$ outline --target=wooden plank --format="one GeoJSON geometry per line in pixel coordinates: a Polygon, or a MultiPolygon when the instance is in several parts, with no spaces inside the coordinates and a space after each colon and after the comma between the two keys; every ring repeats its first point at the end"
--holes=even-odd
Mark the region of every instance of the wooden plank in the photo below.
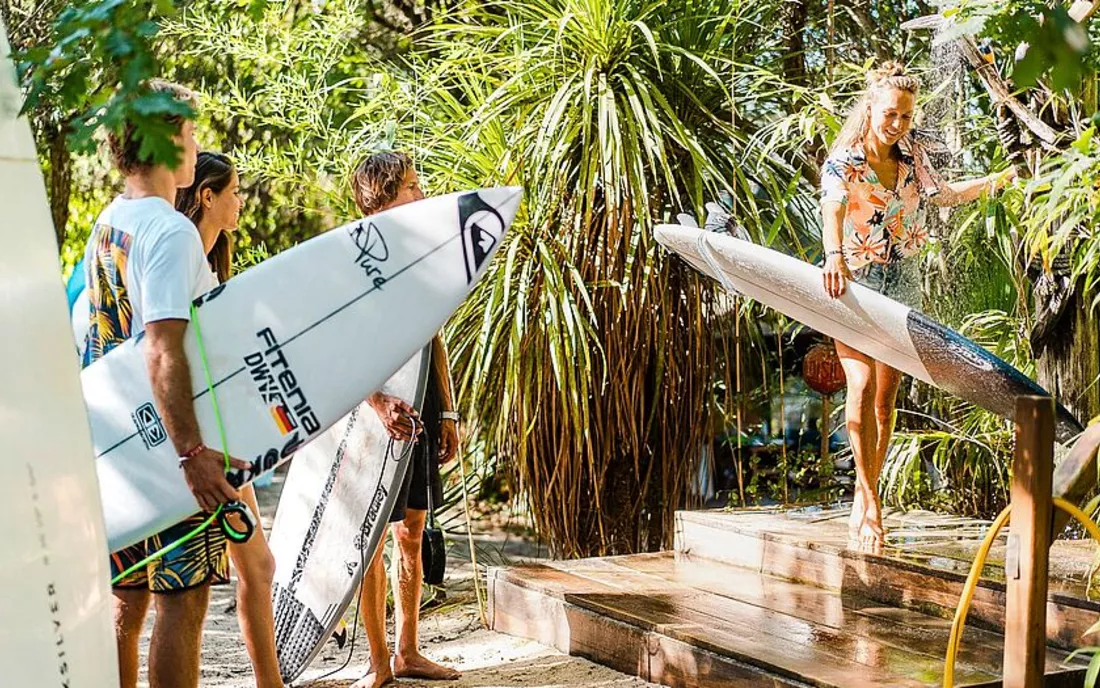
{"type": "Polygon", "coordinates": [[[588,658],[622,672],[649,680],[648,643],[644,629],[616,622],[568,604],[561,598],[541,593],[537,590],[518,586],[500,578],[489,584],[489,596],[493,601],[490,621],[492,630],[531,639],[555,648],[564,653],[588,658]]]}
{"type": "MultiPolygon", "coordinates": [[[[934,640],[928,631],[909,630],[891,621],[849,613],[846,619],[840,595],[807,586],[790,583],[725,566],[725,575],[735,579],[735,587],[751,597],[755,588],[757,601],[766,599],[764,604],[747,603],[735,593],[728,599],[704,589],[692,588],[653,574],[630,568],[638,562],[659,561],[659,555],[640,555],[553,563],[571,573],[619,591],[612,593],[565,595],[570,602],[624,622],[642,625],[648,630],[695,641],[713,652],[730,654],[744,661],[741,645],[713,644],[727,633],[738,637],[775,636],[775,641],[755,650],[764,653],[770,647],[782,646],[790,654],[799,643],[810,643],[842,667],[851,667],[851,657],[868,657],[880,682],[890,675],[891,667],[904,666],[916,674],[933,675],[942,669],[942,648],[946,648],[946,632],[939,630],[939,646],[935,654],[922,651],[921,646],[934,640]],[[778,586],[777,590],[761,591],[761,583],[778,586]],[[703,636],[697,637],[695,626],[705,629],[703,636]],[[831,624],[821,617],[832,613],[831,624]],[[852,630],[862,622],[863,632],[852,630]]],[[[1000,643],[994,647],[969,648],[958,676],[970,683],[983,683],[1000,675],[1000,643]],[[966,661],[969,655],[982,656],[980,668],[966,661]]],[[[771,653],[754,655],[754,661],[764,662],[769,671],[804,671],[799,667],[785,664],[771,653]]],[[[895,685],[904,685],[909,671],[892,679],[895,685]]],[[[855,685],[859,672],[848,668],[848,680],[855,685]]],[[[829,663],[819,656],[813,663],[821,668],[829,663]]],[[[830,670],[842,671],[834,665],[830,670]]]]}
{"type": "Polygon", "coordinates": [[[806,684],[801,681],[792,681],[768,673],[756,667],[739,663],[729,658],[709,652],[689,643],[658,634],[653,634],[650,643],[650,681],[675,688],[742,688],[749,686],[764,688],[805,688],[806,684]]]}
{"type": "Polygon", "coordinates": [[[1006,556],[1005,575],[1007,584],[1004,662],[1004,688],[1038,688],[1043,681],[1046,646],[1047,582],[1051,526],[1051,499],[1054,434],[1054,401],[1049,397],[1025,396],[1016,400],[1016,445],[1011,492],[1011,529],[1006,556]]]}
{"type": "MultiPolygon", "coordinates": [[[[776,688],[805,688],[806,684],[769,674],[761,669],[707,651],[700,647],[595,613],[567,602],[553,593],[545,594],[533,588],[516,585],[505,576],[499,576],[490,581],[491,621],[494,630],[535,640],[569,654],[584,657],[622,672],[675,688],[732,688],[740,686],[758,686],[776,688]]],[[[664,627],[673,628],[675,624],[667,617],[660,619],[664,627]]]]}
{"type": "MultiPolygon", "coordinates": [[[[667,581],[671,589],[693,589],[771,609],[775,611],[918,652],[941,661],[945,654],[951,621],[926,615],[910,610],[885,606],[858,596],[841,594],[765,576],[755,572],[700,561],[678,562],[668,556],[639,555],[622,561],[620,565],[629,566],[667,581]]],[[[1000,674],[1002,665],[1003,637],[994,633],[968,627],[960,658],[961,662],[981,671],[1000,674]]],[[[1067,653],[1052,650],[1044,667],[1049,674],[1065,671],[1060,665],[1067,658],[1067,653]]]]}
{"type": "MultiPolygon", "coordinates": [[[[769,672],[826,686],[890,686],[909,687],[937,685],[942,669],[942,659],[922,655],[870,639],[857,637],[838,629],[827,628],[765,609],[724,601],[720,603],[704,594],[670,592],[657,594],[638,595],[627,593],[570,596],[570,601],[612,618],[641,615],[654,619],[651,631],[693,644],[711,652],[761,667],[769,672]],[[672,623],[660,623],[658,619],[672,619],[672,623]]],[[[963,668],[959,673],[959,686],[987,682],[996,676],[963,668]]]]}
{"type": "MultiPolygon", "coordinates": [[[[630,674],[658,679],[646,673],[634,651],[641,640],[567,611],[572,607],[589,612],[592,616],[649,634],[667,637],[719,657],[727,657],[740,667],[756,667],[755,671],[776,674],[788,681],[809,681],[815,685],[838,687],[856,685],[922,686],[927,684],[890,672],[890,666],[913,666],[914,653],[869,642],[859,652],[851,636],[835,629],[816,628],[811,624],[772,613],[767,628],[739,619],[717,618],[693,609],[702,607],[659,592],[669,584],[647,574],[626,570],[609,561],[593,559],[522,568],[523,584],[513,585],[511,572],[498,573],[492,582],[493,629],[529,637],[569,653],[584,656],[630,674]],[[838,648],[817,647],[812,641],[831,638],[838,648]],[[862,655],[877,663],[873,667],[852,659],[862,655]],[[544,581],[550,588],[540,600],[538,588],[544,581]],[[570,589],[603,591],[574,593],[570,589]],[[568,616],[568,621],[550,621],[568,616]]],[[[674,669],[682,660],[663,658],[662,683],[688,680],[674,669]]]]}
{"type": "MultiPolygon", "coordinates": [[[[1057,466],[1053,480],[1053,495],[1064,498],[1079,506],[1089,492],[1097,483],[1097,453],[1100,446],[1100,423],[1095,423],[1088,427],[1075,444],[1067,457],[1057,466]]],[[[1064,511],[1057,510],[1054,515],[1052,531],[1056,535],[1060,534],[1065,528],[1070,518],[1064,511]]]]}
{"type": "MultiPolygon", "coordinates": [[[[774,576],[835,590],[842,590],[888,604],[951,618],[959,599],[970,563],[949,559],[930,565],[936,555],[881,557],[813,543],[800,535],[795,538],[752,528],[766,528],[764,519],[754,516],[753,520],[707,514],[685,512],[681,514],[677,535],[677,551],[718,562],[765,572],[774,576]]],[[[1048,641],[1064,650],[1091,643],[1083,634],[1095,621],[1100,605],[1083,597],[1084,582],[1067,582],[1056,585],[1056,593],[1048,603],[1048,641]]],[[[1003,631],[1005,603],[1003,582],[983,580],[975,594],[969,621],[973,626],[1003,631]]]]}
{"type": "MultiPolygon", "coordinates": [[[[678,561],[669,553],[562,562],[489,571],[492,628],[524,636],[664,685],[689,688],[751,685],[798,686],[887,685],[910,686],[936,684],[942,668],[940,649],[948,622],[905,611],[874,607],[874,603],[816,589],[709,562],[678,561]],[[767,587],[750,588],[747,576],[767,580],[767,587]]],[[[971,628],[967,632],[960,664],[959,685],[995,686],[997,644],[990,634],[971,628]]],[[[1050,676],[1047,685],[1080,685],[1081,670],[1050,676]]],[[[1052,655],[1050,669],[1057,670],[1056,661],[1065,655],[1052,655]]]]}

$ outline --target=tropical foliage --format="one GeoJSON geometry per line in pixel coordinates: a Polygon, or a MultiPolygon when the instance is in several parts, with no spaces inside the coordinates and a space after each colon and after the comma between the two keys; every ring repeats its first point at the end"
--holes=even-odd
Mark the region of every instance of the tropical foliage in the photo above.
{"type": "MultiPolygon", "coordinates": [[[[759,305],[725,296],[654,244],[652,228],[685,210],[702,218],[705,203],[727,192],[735,219],[755,239],[813,262],[819,254],[818,167],[868,69],[884,59],[902,59],[925,78],[922,125],[946,141],[953,154],[942,164],[949,179],[1016,164],[1030,173],[1009,192],[938,219],[940,242],[925,258],[925,308],[1070,399],[1081,416],[1100,412],[1096,321],[1065,303],[1095,305],[1100,262],[1095,235],[1099,167],[1095,27],[1081,25],[1058,3],[970,0],[949,4],[757,0],[520,0],[408,2],[269,0],[58,3],[0,0],[20,54],[50,174],[56,214],[69,229],[62,257],[70,262],[115,181],[94,157],[54,154],[71,133],[82,151],[90,126],[162,107],[141,95],[141,81],[154,73],[186,82],[204,93],[199,119],[203,143],[231,152],[241,168],[246,200],[241,244],[250,251],[281,251],[352,213],[346,182],[349,169],[368,151],[394,146],[411,151],[431,193],[494,184],[522,184],[527,195],[523,212],[490,272],[446,330],[466,424],[470,480],[487,479],[526,505],[554,552],[567,556],[652,549],[669,544],[673,512],[697,498],[701,461],[732,459],[736,501],[801,499],[816,489],[836,495],[833,472],[784,440],[776,458],[743,449],[793,433],[785,404],[795,390],[804,332],[759,305]],[[995,103],[958,48],[960,40],[991,40],[994,69],[1057,135],[1041,145],[995,103]],[[904,23],[938,11],[955,25],[936,34],[903,28],[904,23]],[[1016,57],[1018,42],[1035,30],[1047,36],[1016,57]]],[[[899,431],[883,480],[893,503],[991,515],[1005,500],[1011,435],[1005,422],[919,383],[905,387],[899,431]]],[[[166,156],[163,137],[150,129],[150,152],[166,156]]]]}

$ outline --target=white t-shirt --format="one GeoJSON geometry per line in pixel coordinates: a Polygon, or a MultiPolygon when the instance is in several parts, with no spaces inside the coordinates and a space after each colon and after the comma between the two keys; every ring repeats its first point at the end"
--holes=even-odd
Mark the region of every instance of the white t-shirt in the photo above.
{"type": "Polygon", "coordinates": [[[163,198],[126,199],[118,196],[100,215],[92,231],[85,254],[88,300],[95,310],[88,332],[88,346],[84,354],[85,365],[97,359],[128,338],[143,332],[147,323],[168,319],[189,320],[191,302],[217,285],[217,280],[209,267],[198,231],[193,223],[163,198]]]}

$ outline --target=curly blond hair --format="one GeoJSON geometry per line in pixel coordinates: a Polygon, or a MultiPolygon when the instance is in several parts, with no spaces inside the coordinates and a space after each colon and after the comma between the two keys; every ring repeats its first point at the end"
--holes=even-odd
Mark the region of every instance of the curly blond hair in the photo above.
{"type": "Polygon", "coordinates": [[[406,175],[413,166],[412,158],[406,153],[401,151],[384,151],[369,155],[357,165],[351,176],[350,182],[354,198],[359,211],[365,216],[376,213],[396,199],[406,175]]]}

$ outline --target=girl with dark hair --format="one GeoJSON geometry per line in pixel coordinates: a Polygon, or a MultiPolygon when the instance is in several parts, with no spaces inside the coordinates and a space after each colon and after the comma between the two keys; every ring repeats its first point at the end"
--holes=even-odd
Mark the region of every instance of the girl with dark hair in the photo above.
{"type": "MultiPolygon", "coordinates": [[[[232,259],[232,233],[237,230],[241,206],[239,177],[230,158],[219,153],[201,152],[198,156],[193,184],[177,192],[175,207],[192,221],[198,230],[211,268],[220,284],[231,277],[232,259]]],[[[275,563],[262,529],[258,527],[251,538],[244,544],[229,543],[229,557],[238,574],[237,610],[240,627],[253,667],[257,688],[282,688],[275,644],[273,611],[271,593],[275,563]]],[[[240,489],[241,498],[258,518],[260,512],[252,484],[240,489]]]]}
{"type": "Polygon", "coordinates": [[[198,154],[194,181],[191,186],[178,190],[175,205],[177,210],[188,217],[198,229],[203,241],[211,267],[220,282],[224,282],[231,276],[232,244],[231,233],[237,230],[241,206],[239,177],[231,160],[223,154],[205,151],[198,154]]]}
{"type": "MultiPolygon", "coordinates": [[[[824,256],[824,290],[835,299],[842,296],[851,280],[919,311],[921,306],[921,279],[918,255],[931,238],[925,224],[924,200],[938,206],[953,206],[975,200],[985,193],[994,193],[1015,176],[1014,170],[947,184],[932,167],[923,140],[911,132],[919,82],[898,62],[888,62],[868,75],[867,87],[846,120],[823,167],[821,179],[824,256]]],[[[860,546],[878,549],[885,539],[877,485],[894,427],[896,399],[902,373],[838,341],[836,347],[847,381],[846,424],[854,457],[857,476],[849,532],[860,546]]]]}

